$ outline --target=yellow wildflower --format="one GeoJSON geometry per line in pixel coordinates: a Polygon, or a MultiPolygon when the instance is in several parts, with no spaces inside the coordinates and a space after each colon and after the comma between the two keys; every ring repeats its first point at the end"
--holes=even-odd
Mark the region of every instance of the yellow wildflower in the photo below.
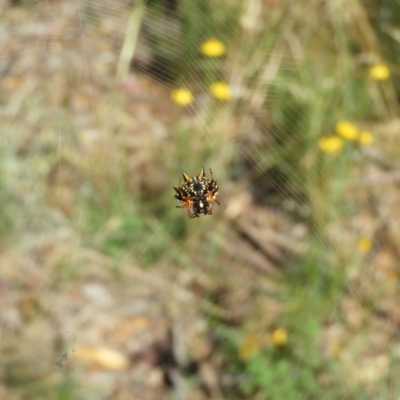
{"type": "Polygon", "coordinates": [[[331,136],[324,137],[322,138],[318,141],[318,145],[321,150],[326,153],[336,153],[338,152],[342,149],[343,145],[343,140],[339,137],[335,135],[331,135],[331,136]]]}
{"type": "Polygon", "coordinates": [[[387,80],[390,76],[390,71],[387,65],[386,64],[381,62],[382,63],[377,63],[372,66],[371,67],[369,71],[369,75],[371,79],[380,81],[387,80]]]}
{"type": "Polygon", "coordinates": [[[243,361],[249,360],[251,358],[257,354],[261,349],[263,345],[261,336],[259,333],[253,332],[249,332],[251,333],[246,334],[243,339],[241,345],[239,349],[239,358],[243,361]]]}
{"type": "Polygon", "coordinates": [[[181,106],[185,106],[190,104],[193,100],[193,95],[188,89],[184,88],[179,88],[172,91],[171,96],[172,100],[177,104],[181,106]]]}
{"type": "Polygon", "coordinates": [[[225,52],[225,47],[223,43],[217,39],[213,38],[210,38],[203,42],[201,46],[201,51],[205,56],[212,57],[218,57],[224,54],[225,52]]]}
{"type": "Polygon", "coordinates": [[[360,133],[359,138],[359,143],[362,145],[370,145],[373,141],[374,139],[372,133],[368,131],[364,131],[360,133]]]}
{"type": "Polygon", "coordinates": [[[288,334],[287,330],[284,328],[278,328],[280,329],[276,329],[271,335],[271,340],[274,345],[278,347],[282,347],[285,346],[287,342],[288,334]]]}
{"type": "Polygon", "coordinates": [[[368,253],[370,250],[372,246],[372,241],[366,238],[363,238],[358,241],[358,249],[363,252],[366,253],[368,253]]]}
{"type": "Polygon", "coordinates": [[[339,121],[336,125],[336,131],[338,135],[347,140],[354,140],[358,138],[359,134],[357,127],[352,123],[348,121],[342,120],[344,121],[339,121]]]}
{"type": "Polygon", "coordinates": [[[226,83],[222,82],[216,82],[210,86],[210,90],[212,95],[219,100],[225,101],[229,100],[231,96],[230,87],[226,83]]]}

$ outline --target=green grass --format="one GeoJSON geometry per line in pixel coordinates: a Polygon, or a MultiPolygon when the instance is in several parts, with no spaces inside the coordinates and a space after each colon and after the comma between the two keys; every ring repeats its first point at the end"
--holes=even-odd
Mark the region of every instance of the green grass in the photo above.
{"type": "MultiPolygon", "coordinates": [[[[285,347],[275,347],[267,341],[253,356],[246,360],[241,359],[239,355],[242,343],[248,331],[243,329],[228,328],[217,321],[212,322],[213,330],[217,333],[216,337],[220,350],[227,360],[227,369],[237,377],[235,381],[239,382],[241,377],[244,381],[237,389],[248,398],[254,397],[271,400],[286,398],[295,399],[318,399],[322,398],[337,399],[368,399],[367,395],[363,390],[350,382],[341,372],[335,360],[327,360],[323,355],[321,337],[324,323],[338,318],[336,307],[338,300],[342,297],[345,290],[345,282],[343,271],[331,266],[316,242],[311,255],[301,262],[291,267],[280,287],[279,295],[286,311],[279,321],[280,325],[285,326],[290,336],[285,347]]],[[[261,336],[267,338],[272,327],[266,327],[262,323],[254,325],[261,336]]],[[[261,313],[269,310],[260,310],[261,313]]],[[[259,318],[263,320],[262,313],[259,318]]]]}

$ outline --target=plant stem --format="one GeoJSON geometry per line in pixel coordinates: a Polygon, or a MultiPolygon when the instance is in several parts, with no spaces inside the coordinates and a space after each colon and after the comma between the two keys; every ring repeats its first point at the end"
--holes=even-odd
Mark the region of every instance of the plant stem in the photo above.
{"type": "Polygon", "coordinates": [[[145,0],[136,0],[135,5],[132,11],[123,45],[121,51],[118,63],[117,72],[116,76],[118,80],[122,80],[128,75],[129,71],[129,67],[132,59],[133,59],[139,35],[139,33],[143,18],[145,10],[145,0]]]}

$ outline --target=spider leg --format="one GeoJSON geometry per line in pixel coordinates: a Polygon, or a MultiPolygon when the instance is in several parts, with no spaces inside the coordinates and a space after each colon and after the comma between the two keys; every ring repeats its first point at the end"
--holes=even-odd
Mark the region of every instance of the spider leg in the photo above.
{"type": "Polygon", "coordinates": [[[189,209],[189,207],[185,207],[188,214],[189,219],[190,218],[195,218],[200,216],[197,213],[193,212],[193,209],[189,209]]]}
{"type": "Polygon", "coordinates": [[[173,188],[179,196],[182,196],[181,191],[178,186],[178,189],[177,187],[173,187],[173,188]]]}
{"type": "Polygon", "coordinates": [[[211,196],[212,199],[219,204],[217,200],[213,197],[216,195],[217,188],[215,188],[211,190],[204,196],[208,199],[211,196]]]}

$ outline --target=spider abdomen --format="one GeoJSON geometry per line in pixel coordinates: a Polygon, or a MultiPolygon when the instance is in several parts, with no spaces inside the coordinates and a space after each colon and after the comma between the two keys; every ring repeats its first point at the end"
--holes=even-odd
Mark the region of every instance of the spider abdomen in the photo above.
{"type": "Polygon", "coordinates": [[[173,188],[176,192],[175,198],[179,200],[183,205],[182,207],[186,209],[189,217],[192,218],[199,217],[200,214],[212,214],[213,203],[216,202],[219,204],[216,198],[220,186],[217,185],[217,181],[212,178],[212,172],[210,168],[211,175],[211,179],[206,177],[204,171],[203,167],[198,176],[190,178],[186,173],[182,173],[185,183],[184,184],[173,188]]]}

